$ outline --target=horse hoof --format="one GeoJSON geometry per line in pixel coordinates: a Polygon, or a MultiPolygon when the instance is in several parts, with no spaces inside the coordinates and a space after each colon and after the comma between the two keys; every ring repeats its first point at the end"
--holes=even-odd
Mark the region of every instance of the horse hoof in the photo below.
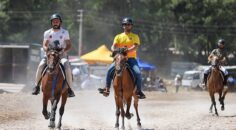
{"type": "Polygon", "coordinates": [[[56,128],[59,130],[61,129],[62,124],[60,123],[58,123],[56,128]]]}
{"type": "Polygon", "coordinates": [[[223,112],[225,108],[224,107],[223,105],[221,108],[221,109],[223,112]]]}
{"type": "Polygon", "coordinates": [[[117,122],[115,125],[115,128],[118,128],[119,126],[119,124],[117,122]]]}
{"type": "Polygon", "coordinates": [[[141,123],[137,123],[137,125],[140,129],[141,127],[141,123]]]}
{"type": "Polygon", "coordinates": [[[126,114],[125,117],[128,119],[130,119],[135,115],[131,113],[130,114],[126,114]]]}
{"type": "Polygon", "coordinates": [[[45,113],[47,114],[43,114],[46,120],[48,120],[50,117],[50,112],[45,113]]]}
{"type": "Polygon", "coordinates": [[[212,113],[212,110],[209,110],[209,113],[212,113]]]}
{"type": "Polygon", "coordinates": [[[54,121],[50,121],[49,125],[48,126],[48,127],[53,128],[55,128],[55,122],[54,121]]]}

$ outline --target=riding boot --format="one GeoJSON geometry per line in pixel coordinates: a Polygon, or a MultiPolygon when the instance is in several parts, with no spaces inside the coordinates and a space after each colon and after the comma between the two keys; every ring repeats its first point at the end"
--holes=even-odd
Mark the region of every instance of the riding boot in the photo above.
{"type": "Polygon", "coordinates": [[[108,96],[109,96],[110,91],[110,87],[107,87],[107,86],[103,88],[98,88],[99,93],[100,93],[107,97],[108,96]]]}
{"type": "Polygon", "coordinates": [[[34,87],[33,90],[32,95],[38,95],[40,92],[40,85],[39,87],[38,85],[34,87]]]}
{"type": "Polygon", "coordinates": [[[139,99],[145,99],[146,97],[142,91],[141,88],[142,87],[137,85],[137,89],[136,94],[139,99]]]}
{"type": "Polygon", "coordinates": [[[107,87],[107,86],[103,88],[98,88],[99,93],[103,94],[105,91],[105,93],[109,93],[110,91],[110,87],[107,87]]]}
{"type": "Polygon", "coordinates": [[[142,91],[140,90],[141,91],[137,91],[136,94],[137,95],[139,99],[145,99],[146,97],[142,91]]]}
{"type": "Polygon", "coordinates": [[[75,95],[73,90],[69,87],[68,88],[68,97],[74,97],[75,95]]]}
{"type": "Polygon", "coordinates": [[[204,74],[203,82],[205,85],[206,87],[207,83],[208,74],[204,74]]]}
{"type": "Polygon", "coordinates": [[[229,75],[224,75],[224,80],[223,85],[226,85],[227,84],[228,76],[229,75]]]}

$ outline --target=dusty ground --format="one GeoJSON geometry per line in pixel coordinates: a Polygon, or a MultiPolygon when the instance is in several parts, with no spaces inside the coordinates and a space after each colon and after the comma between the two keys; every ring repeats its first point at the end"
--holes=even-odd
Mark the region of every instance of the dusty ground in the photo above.
{"type": "MultiPolygon", "coordinates": [[[[168,93],[156,92],[145,92],[148,98],[144,100],[140,100],[139,104],[139,108],[142,126],[142,129],[147,130],[236,130],[236,93],[228,93],[225,103],[226,107],[226,111],[221,111],[219,103],[217,102],[219,117],[213,115],[208,112],[210,104],[210,100],[207,92],[186,91],[182,88],[178,94],[174,93],[174,90],[169,90],[168,93]]],[[[69,130],[107,130],[114,129],[115,121],[115,107],[113,94],[106,98],[100,95],[94,90],[89,90],[85,91],[76,91],[76,97],[68,99],[63,119],[62,129],[69,130]]],[[[6,93],[0,94],[0,129],[7,130],[47,130],[48,120],[45,120],[41,113],[42,109],[42,96],[33,96],[28,93],[24,93],[6,93]]],[[[130,129],[134,130],[138,129],[136,125],[136,115],[130,120],[125,120],[126,126],[125,124],[126,129],[130,129]]],[[[133,106],[130,111],[134,113],[133,106]]]]}

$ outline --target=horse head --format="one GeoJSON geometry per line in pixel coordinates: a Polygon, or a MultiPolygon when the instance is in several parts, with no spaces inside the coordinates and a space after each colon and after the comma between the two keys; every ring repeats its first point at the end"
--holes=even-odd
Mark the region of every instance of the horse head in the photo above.
{"type": "Polygon", "coordinates": [[[212,55],[211,55],[209,59],[209,63],[210,62],[212,67],[218,69],[219,69],[220,65],[220,60],[218,56],[212,55]]]}
{"type": "Polygon", "coordinates": [[[60,50],[58,49],[50,49],[47,53],[47,65],[48,67],[47,72],[50,74],[54,73],[57,67],[58,65],[59,67],[60,56],[60,52],[59,54],[60,50]]]}
{"type": "Polygon", "coordinates": [[[127,59],[128,61],[127,54],[127,49],[125,48],[120,48],[114,51],[115,54],[114,58],[115,62],[115,68],[116,74],[117,76],[121,76],[122,75],[122,71],[125,66],[127,59]]]}

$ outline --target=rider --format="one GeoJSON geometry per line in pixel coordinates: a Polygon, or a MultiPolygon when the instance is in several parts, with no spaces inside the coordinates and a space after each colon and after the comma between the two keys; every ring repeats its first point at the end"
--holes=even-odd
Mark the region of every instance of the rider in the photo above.
{"type": "MultiPolygon", "coordinates": [[[[219,39],[217,45],[218,48],[214,49],[211,53],[210,56],[213,55],[218,56],[220,60],[221,64],[223,64],[223,65],[227,63],[227,61],[226,54],[224,49],[225,45],[225,40],[223,39],[219,39]]],[[[227,81],[228,73],[226,69],[222,66],[220,66],[220,69],[224,77],[224,81],[223,84],[226,85],[227,81]]],[[[211,71],[211,67],[210,67],[204,71],[204,77],[203,82],[206,86],[207,84],[207,79],[210,72],[211,71]]]]}
{"type": "MultiPolygon", "coordinates": [[[[135,75],[137,88],[136,94],[140,99],[144,99],[146,97],[141,90],[141,72],[138,65],[136,58],[136,51],[138,47],[140,44],[140,40],[138,35],[131,32],[133,25],[133,21],[131,18],[125,17],[122,21],[122,27],[124,31],[124,32],[117,35],[116,36],[114,39],[113,45],[112,45],[111,49],[113,52],[118,48],[127,47],[127,49],[126,51],[128,52],[127,57],[128,55],[128,60],[127,62],[132,69],[131,69],[135,75]]],[[[104,96],[108,96],[111,83],[114,73],[115,68],[115,64],[114,62],[110,65],[106,78],[106,84],[105,88],[99,88],[100,93],[104,94],[104,96]]]]}
{"type": "MultiPolygon", "coordinates": [[[[73,91],[71,90],[72,84],[72,76],[70,67],[69,62],[67,58],[67,54],[71,48],[72,46],[68,31],[64,29],[61,27],[62,21],[61,17],[60,15],[56,13],[51,16],[50,21],[52,28],[44,32],[43,49],[46,53],[48,50],[50,45],[51,46],[55,46],[55,45],[52,44],[59,44],[57,46],[61,48],[62,48],[61,58],[60,62],[63,66],[65,70],[66,71],[62,73],[65,73],[66,80],[68,84],[68,97],[74,97],[75,95],[73,91]]],[[[41,61],[37,69],[36,75],[36,79],[35,86],[33,90],[32,94],[35,95],[39,94],[42,75],[43,69],[45,68],[46,64],[46,55],[41,61]]]]}

